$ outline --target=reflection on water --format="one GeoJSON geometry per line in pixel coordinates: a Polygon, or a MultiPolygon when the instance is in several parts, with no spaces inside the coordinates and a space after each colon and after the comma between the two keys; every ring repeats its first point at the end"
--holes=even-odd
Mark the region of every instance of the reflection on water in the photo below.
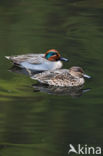
{"type": "MultiPolygon", "coordinates": [[[[102,146],[103,142],[103,92],[102,70],[103,64],[102,58],[103,58],[103,0],[62,0],[57,1],[51,0],[36,1],[30,0],[31,1],[23,0],[8,0],[4,1],[0,1],[0,75],[0,155],[17,156],[29,155],[46,156],[64,156],[68,155],[68,145],[71,144],[75,145],[80,144],[86,144],[89,146],[102,146]],[[57,92],[61,93],[60,88],[54,89],[56,88],[38,86],[36,81],[32,80],[24,74],[19,74],[15,72],[9,72],[8,69],[12,66],[3,56],[10,55],[14,55],[30,53],[43,53],[47,50],[53,48],[59,50],[64,57],[69,58],[70,61],[64,64],[64,68],[69,68],[75,65],[81,66],[88,74],[92,76],[91,80],[87,80],[83,88],[78,91],[74,90],[73,96],[81,94],[87,88],[93,88],[78,98],[73,98],[69,96],[73,91],[64,90],[68,95],[57,96],[57,92]],[[54,94],[46,94],[49,92],[54,94]],[[34,84],[34,89],[31,85],[34,84]]],[[[23,72],[27,74],[24,70],[23,72]]]]}
{"type": "Polygon", "coordinates": [[[7,71],[14,72],[20,74],[24,74],[28,76],[40,73],[41,72],[43,71],[36,71],[30,70],[23,68],[21,68],[17,66],[13,65],[14,66],[10,67],[11,68],[7,71]]]}
{"type": "Polygon", "coordinates": [[[78,97],[82,95],[82,94],[87,92],[91,90],[89,88],[87,89],[83,89],[83,86],[77,87],[58,87],[45,85],[39,84],[35,84],[33,85],[34,89],[34,93],[36,91],[44,92],[50,94],[58,95],[62,96],[67,95],[71,95],[73,97],[78,97]]]}

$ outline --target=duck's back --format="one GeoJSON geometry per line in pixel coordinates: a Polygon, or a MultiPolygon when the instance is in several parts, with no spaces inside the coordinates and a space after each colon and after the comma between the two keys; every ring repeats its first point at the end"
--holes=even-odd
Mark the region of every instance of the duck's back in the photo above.
{"type": "Polygon", "coordinates": [[[38,80],[39,82],[44,83],[49,85],[60,86],[64,86],[62,87],[68,86],[66,87],[71,86],[79,86],[80,84],[80,79],[78,78],[73,77],[69,72],[67,69],[61,69],[59,70],[52,71],[48,71],[38,74],[37,74],[33,76],[32,75],[32,79],[38,80]]]}
{"type": "Polygon", "coordinates": [[[24,55],[10,56],[6,56],[6,58],[10,60],[14,63],[21,64],[23,62],[33,63],[38,64],[42,62],[42,58],[44,57],[44,54],[24,54],[24,55]]]}
{"type": "Polygon", "coordinates": [[[44,54],[26,54],[26,55],[10,56],[6,56],[6,58],[10,60],[15,64],[21,67],[22,68],[26,68],[32,70],[42,71],[51,70],[58,69],[62,67],[62,65],[61,61],[47,61],[49,60],[45,59],[44,54]]]}

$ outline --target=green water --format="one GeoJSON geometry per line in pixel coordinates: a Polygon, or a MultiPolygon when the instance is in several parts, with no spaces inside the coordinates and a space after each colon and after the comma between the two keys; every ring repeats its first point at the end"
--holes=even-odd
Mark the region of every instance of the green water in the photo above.
{"type": "Polygon", "coordinates": [[[1,0],[0,3],[0,155],[5,156],[68,156],[69,144],[76,146],[79,144],[86,145],[84,144],[95,146],[103,146],[103,72],[103,1],[101,0],[48,0],[7,0],[5,1],[1,0]],[[46,92],[36,92],[32,85],[38,83],[35,81],[30,79],[28,76],[8,71],[12,64],[3,57],[6,55],[11,55],[31,53],[42,53],[51,48],[58,49],[63,57],[69,58],[69,62],[64,64],[64,68],[68,68],[74,65],[82,66],[87,74],[92,76],[92,80],[88,80],[87,79],[83,89],[90,88],[90,90],[80,96],[74,97],[70,95],[62,95],[49,94],[46,92]]]}

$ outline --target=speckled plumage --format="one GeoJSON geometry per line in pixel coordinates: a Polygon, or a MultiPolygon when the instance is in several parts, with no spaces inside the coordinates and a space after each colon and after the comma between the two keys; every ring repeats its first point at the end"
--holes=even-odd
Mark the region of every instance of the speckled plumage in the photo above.
{"type": "Polygon", "coordinates": [[[79,67],[74,67],[70,68],[70,70],[66,69],[61,69],[52,71],[48,71],[41,73],[35,75],[30,78],[37,80],[41,83],[55,86],[67,87],[72,86],[70,87],[75,86],[79,86],[83,85],[85,81],[83,77],[83,73],[84,74],[82,69],[79,67]]]}

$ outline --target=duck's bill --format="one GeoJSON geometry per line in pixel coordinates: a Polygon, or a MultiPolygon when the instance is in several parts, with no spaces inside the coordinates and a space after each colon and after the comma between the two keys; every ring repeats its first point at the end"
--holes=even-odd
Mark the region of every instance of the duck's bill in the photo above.
{"type": "Polygon", "coordinates": [[[86,74],[82,75],[86,78],[90,79],[92,77],[86,74]]]}
{"type": "Polygon", "coordinates": [[[68,61],[68,59],[61,57],[60,56],[60,60],[63,61],[68,61]]]}
{"type": "Polygon", "coordinates": [[[85,89],[81,92],[85,93],[91,90],[90,88],[86,88],[88,89],[85,89]]]}

